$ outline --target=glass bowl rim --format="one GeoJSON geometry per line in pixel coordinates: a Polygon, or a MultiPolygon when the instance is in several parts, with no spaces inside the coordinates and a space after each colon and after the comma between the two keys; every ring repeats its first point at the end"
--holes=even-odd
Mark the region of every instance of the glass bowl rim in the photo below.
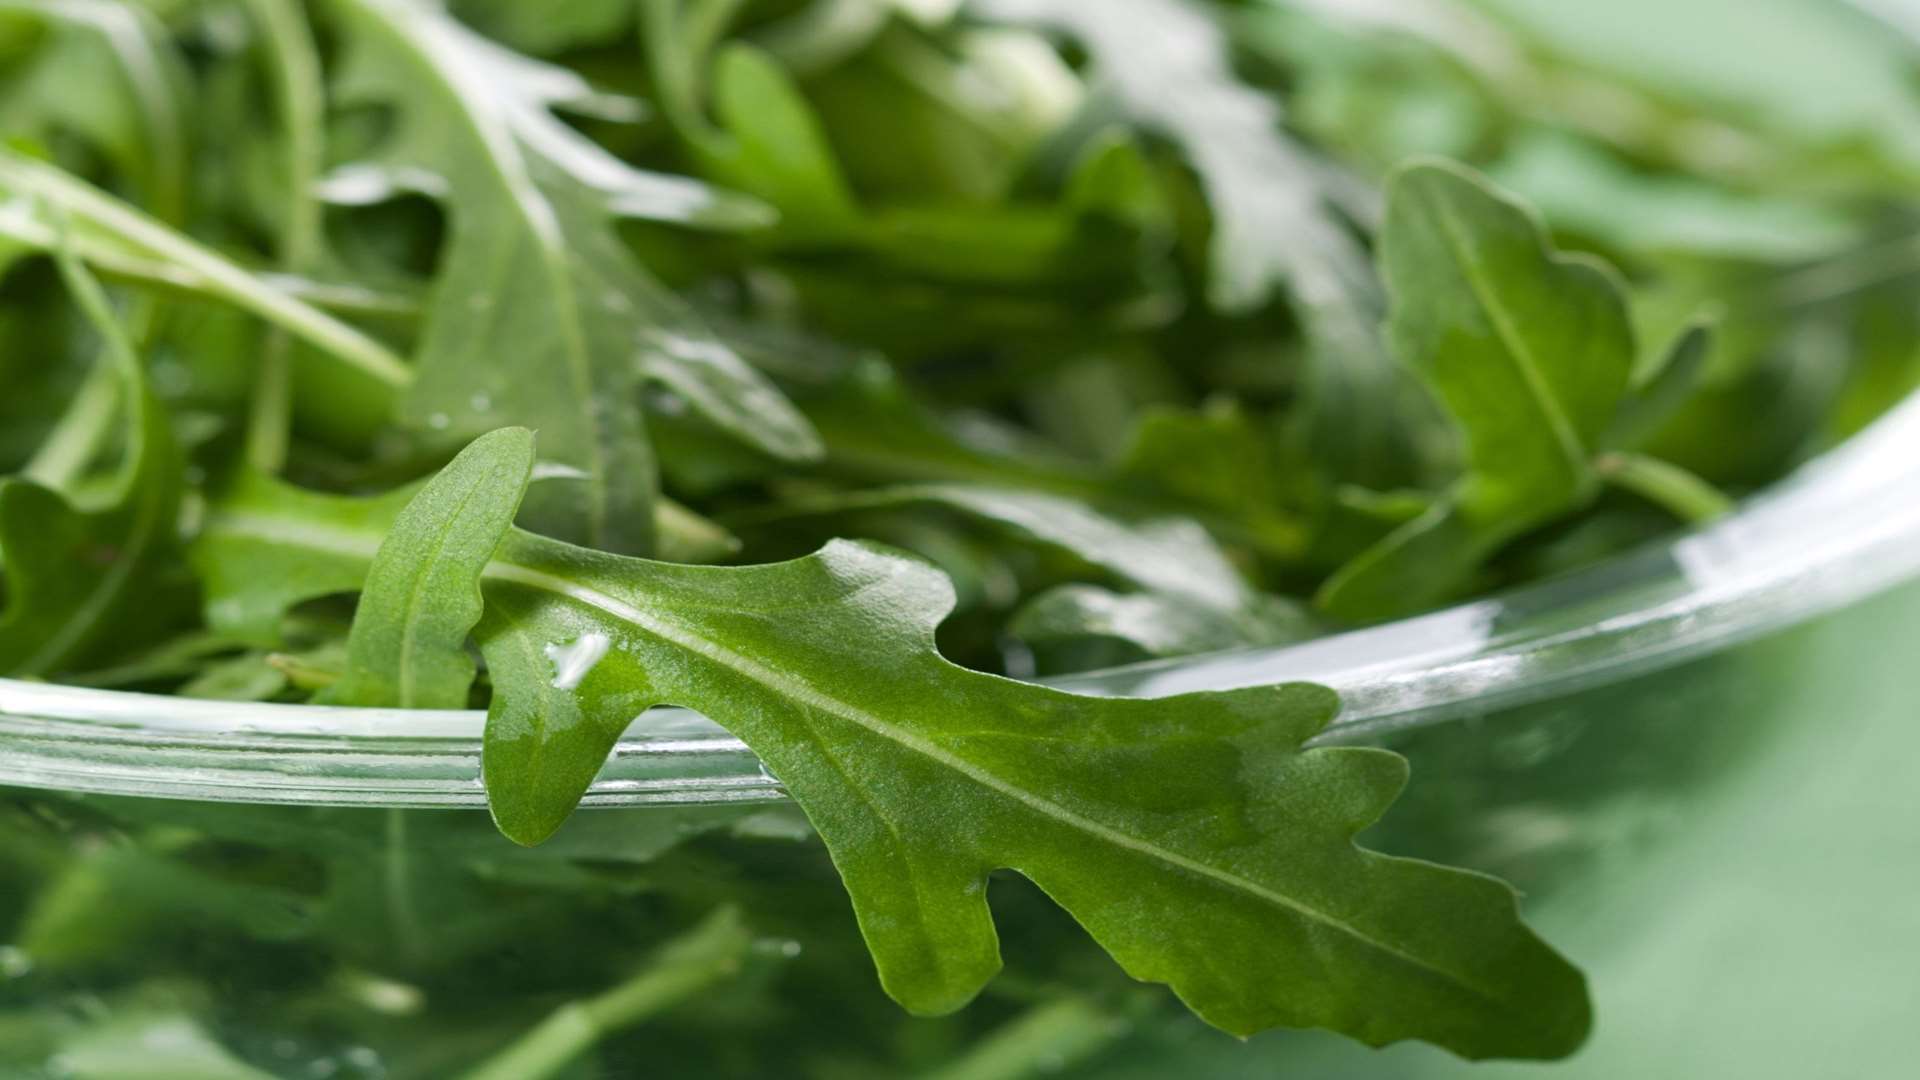
{"type": "MultiPolygon", "coordinates": [[[[1920,575],[1920,397],[1916,395],[1868,428],[1714,522],[1567,574],[1436,611],[1288,646],[1246,649],[1112,669],[1050,682],[1070,692],[1148,697],[1296,681],[1320,682],[1340,692],[1343,705],[1322,741],[1370,741],[1394,731],[1532,702],[1645,673],[1816,617],[1920,575]]],[[[261,803],[386,807],[484,807],[479,767],[484,713],[223,702],[0,679],[0,784],[91,793],[261,803]]],[[[746,747],[717,724],[684,709],[657,708],[635,719],[582,802],[589,807],[779,800],[784,792],[746,747]]]]}

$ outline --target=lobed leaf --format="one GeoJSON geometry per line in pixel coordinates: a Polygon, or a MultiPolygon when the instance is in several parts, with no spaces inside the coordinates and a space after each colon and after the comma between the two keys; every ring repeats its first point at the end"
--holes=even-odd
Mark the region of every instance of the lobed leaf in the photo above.
{"type": "Polygon", "coordinates": [[[1113,0],[1093,6],[1065,0],[987,0],[979,5],[991,17],[1053,27],[1069,33],[1090,52],[1100,80],[1131,118],[1181,147],[1206,192],[1213,225],[1209,245],[1209,298],[1221,309],[1240,312],[1259,305],[1284,286],[1305,327],[1314,358],[1308,367],[1304,429],[1319,464],[1340,480],[1378,484],[1405,482],[1421,462],[1420,436],[1432,419],[1396,367],[1377,331],[1381,294],[1366,252],[1329,197],[1325,163],[1283,131],[1280,104],[1234,77],[1226,36],[1207,11],[1188,0],[1113,0]]]}
{"type": "Polygon", "coordinates": [[[1526,209],[1461,167],[1433,161],[1404,168],[1391,181],[1382,259],[1392,299],[1389,332],[1399,357],[1428,383],[1458,427],[1465,450],[1466,472],[1447,497],[1342,568],[1321,589],[1320,604],[1337,615],[1356,619],[1379,618],[1442,600],[1461,588],[1483,561],[1509,540],[1592,499],[1600,483],[1591,461],[1628,390],[1635,357],[1633,334],[1620,284],[1609,268],[1594,260],[1553,250],[1539,221],[1526,209]]]}
{"type": "Polygon", "coordinates": [[[1181,597],[1206,608],[1229,612],[1248,606],[1256,594],[1205,529],[1189,520],[1172,517],[1132,523],[1110,516],[1075,498],[1009,487],[957,484],[918,484],[865,490],[806,501],[773,512],[776,517],[854,510],[925,505],[941,506],[994,525],[1020,539],[1053,547],[1141,589],[1181,597]]]}
{"type": "Polygon", "coordinates": [[[342,496],[305,490],[262,474],[241,470],[215,492],[212,517],[190,547],[189,555],[206,593],[205,617],[209,626],[225,638],[265,646],[280,644],[280,623],[291,607],[314,598],[359,591],[388,528],[419,488],[408,486],[373,497],[342,496]]]}
{"type": "MultiPolygon", "coordinates": [[[[873,546],[839,541],[794,562],[736,568],[683,566],[594,552],[516,530],[483,573],[486,612],[476,633],[495,685],[483,765],[496,822],[523,844],[545,839],[565,820],[629,721],[652,705],[678,703],[713,717],[749,744],[805,810],[839,868],[887,991],[915,1012],[947,1012],[967,1002],[1000,966],[985,890],[990,871],[1009,867],[1030,878],[1070,912],[1136,978],[1167,983],[1208,1022],[1241,1035],[1275,1026],[1328,1026],[1373,1044],[1422,1037],[1468,1056],[1561,1056],[1585,1038],[1589,1011],[1580,975],[1518,922],[1512,890],[1486,877],[1361,851],[1351,839],[1386,808],[1405,781],[1405,762],[1386,751],[1303,746],[1336,712],[1331,692],[1304,684],[1145,700],[1087,698],[965,670],[938,655],[933,631],[954,603],[948,580],[925,564],[873,546]]],[[[367,565],[378,531],[337,527],[322,504],[283,495],[218,508],[207,528],[220,546],[253,546],[257,573],[314,560],[367,565]]]]}
{"type": "Polygon", "coordinates": [[[1282,645],[1313,637],[1314,627],[1300,607],[1277,597],[1262,596],[1240,609],[1221,609],[1178,595],[1151,592],[1123,594],[1091,585],[1068,584],[1042,592],[1022,606],[1008,624],[1008,632],[1033,647],[1054,648],[1074,645],[1089,639],[1111,639],[1129,646],[1143,656],[1157,658],[1189,655],[1244,647],[1282,645]]]}
{"type": "Polygon", "coordinates": [[[0,14],[28,16],[44,23],[50,35],[20,70],[10,73],[0,94],[0,129],[11,138],[44,140],[58,132],[73,130],[99,148],[144,190],[145,200],[163,220],[178,221],[186,214],[189,108],[185,64],[159,17],[142,6],[98,0],[0,0],[0,14]]]}
{"type": "Polygon", "coordinates": [[[737,226],[758,220],[755,205],[716,193],[693,181],[641,172],[619,161],[551,115],[551,106],[595,100],[578,75],[514,54],[472,33],[444,13],[392,0],[344,0],[349,53],[341,91],[346,101],[390,104],[399,118],[378,165],[429,176],[451,209],[450,234],[421,331],[417,379],[402,404],[402,417],[422,431],[456,437],[516,422],[546,431],[545,449],[554,461],[579,471],[577,484],[546,484],[529,494],[528,511],[534,526],[613,550],[650,551],[657,480],[640,408],[640,388],[649,378],[665,382],[730,433],[780,458],[808,460],[820,452],[812,429],[772,386],[704,327],[691,308],[646,273],[614,230],[617,216],[639,214],[672,220],[737,226]]]}
{"type": "Polygon", "coordinates": [[[466,707],[476,668],[464,646],[484,607],[478,581],[518,510],[534,464],[533,432],[523,428],[506,428],[479,437],[415,494],[390,525],[369,567],[348,640],[347,666],[342,676],[322,697],[331,704],[456,709],[466,707]]]}

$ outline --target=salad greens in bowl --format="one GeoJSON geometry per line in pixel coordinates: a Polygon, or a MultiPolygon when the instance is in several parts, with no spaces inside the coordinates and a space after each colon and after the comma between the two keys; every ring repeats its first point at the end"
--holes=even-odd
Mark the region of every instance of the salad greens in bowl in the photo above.
{"type": "Polygon", "coordinates": [[[1520,915],[1587,871],[1624,808],[1681,804],[1793,725],[1811,690],[1873,680],[1835,622],[1911,577],[1911,409],[1884,416],[1920,382],[1911,191],[1920,178],[1919,53],[1886,14],[1809,0],[1570,9],[1534,0],[1225,3],[1202,0],[616,0],[543,7],[488,0],[4,0],[0,8],[0,334],[12,391],[0,404],[0,951],[0,1066],[24,1076],[1016,1076],[1153,1061],[1162,1076],[1285,1061],[1312,1027],[1370,1047],[1417,1040],[1464,1060],[1567,1058],[1595,1022],[1586,976],[1520,915]],[[1725,709],[1748,721],[1680,752],[1682,720],[1725,709]],[[1739,64],[1703,61],[1729,33],[1751,41],[1739,64]]]}

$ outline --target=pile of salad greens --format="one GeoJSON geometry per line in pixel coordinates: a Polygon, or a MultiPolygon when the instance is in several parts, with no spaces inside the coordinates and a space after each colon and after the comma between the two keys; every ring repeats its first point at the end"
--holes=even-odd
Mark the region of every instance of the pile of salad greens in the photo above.
{"type": "MultiPolygon", "coordinates": [[[[417,1075],[554,1076],[598,1038],[770,958],[754,951],[752,887],[672,863],[784,828],[823,842],[885,993],[917,1016],[961,1011],[1002,968],[986,882],[1017,871],[1108,955],[1051,977],[1121,998],[1159,982],[1205,1023],[1234,1034],[1322,1026],[1372,1045],[1419,1038],[1469,1058],[1566,1056],[1591,1024],[1582,975],[1518,921],[1515,891],[1493,878],[1356,847],[1408,782],[1406,761],[1384,749],[1308,746],[1339,711],[1332,692],[1302,684],[1137,700],[1075,696],[1034,680],[1136,661],[1289,644],[1582,566],[1712,516],[1864,424],[1920,382],[1919,257],[1908,194],[1920,180],[1920,97],[1901,41],[1849,6],[1800,0],[1564,5],[1542,0],[595,0],[548,6],[501,0],[0,0],[0,456],[0,673],[78,685],[243,700],[488,711],[483,776],[497,829],[526,846],[558,834],[629,722],[658,704],[692,707],[744,740],[805,813],[805,823],[735,815],[705,851],[650,835],[622,849],[642,875],[590,895],[629,906],[644,973],[583,1007],[591,1035],[526,1014],[423,1057],[417,1075]]],[[[796,1064],[806,1075],[1020,1075],[1018,1046],[1093,1047],[1085,999],[1027,981],[1037,1011],[976,1053],[979,1032],[796,1064]]],[[[248,908],[199,860],[161,873],[183,910],[248,908]]],[[[561,861],[447,828],[441,851],[554,876],[561,861]]],[[[0,928],[62,926],[77,887],[0,904],[0,928]]],[[[272,1056],[192,1029],[174,1042],[247,1076],[272,1056]]],[[[24,810],[0,830],[0,864],[52,872],[24,810]]],[[[713,1075],[766,1075],[742,1045],[684,1058],[713,1075]]],[[[205,822],[165,827],[173,852],[240,840],[205,822]]],[[[472,887],[435,894],[453,922],[498,901],[472,887]]],[[[499,943],[479,933],[440,959],[443,978],[499,943]]],[[[7,1041],[53,1054],[72,1017],[7,1041]]],[[[338,993],[393,1002],[392,968],[338,993]]],[[[785,1031],[764,1000],[730,1029],[785,1031]]],[[[846,970],[784,994],[852,994],[846,970]]],[[[774,918],[836,925],[843,913],[818,905],[774,918]]],[[[305,932],[352,934],[348,905],[305,932]]],[[[404,939],[359,951],[418,965],[404,939]]],[[[327,857],[368,858],[372,835],[327,857]]],[[[614,981],[588,963],[574,988],[614,981]]]]}

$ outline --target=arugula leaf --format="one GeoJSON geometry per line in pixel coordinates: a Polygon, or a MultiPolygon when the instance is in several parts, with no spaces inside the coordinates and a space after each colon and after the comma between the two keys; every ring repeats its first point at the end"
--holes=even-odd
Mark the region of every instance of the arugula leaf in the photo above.
{"type": "MultiPolygon", "coordinates": [[[[795,562],[736,568],[679,566],[598,553],[516,530],[482,575],[487,607],[477,634],[495,686],[483,763],[495,817],[508,836],[534,843],[559,827],[632,717],[655,704],[680,703],[718,719],[753,747],[806,811],[839,867],[888,992],[917,1012],[946,1012],[968,1001],[1000,965],[983,889],[988,871],[1012,866],[1047,890],[1135,977],[1168,983],[1208,1022],[1242,1034],[1277,1025],[1334,1027],[1373,1044],[1420,1036],[1468,1055],[1561,1055],[1584,1038],[1588,1011],[1579,975],[1518,924],[1512,892],[1488,878],[1361,852],[1350,839],[1384,809],[1404,782],[1405,763],[1386,751],[1301,747],[1335,712],[1330,692],[1301,685],[1143,700],[1085,698],[957,668],[933,648],[933,629],[954,602],[948,581],[923,564],[864,544],[838,542],[795,562]]],[[[368,564],[380,529],[342,525],[320,502],[283,493],[215,509],[206,534],[217,550],[251,549],[253,580],[277,581],[298,566],[368,564]]]]}
{"type": "Polygon", "coordinates": [[[368,567],[390,525],[418,491],[410,486],[373,497],[341,496],[305,490],[261,474],[240,469],[214,496],[211,517],[188,551],[206,594],[205,617],[210,627],[229,639],[270,647],[280,644],[282,619],[293,606],[308,599],[358,591],[366,580],[368,567]]]}
{"type": "Polygon", "coordinates": [[[718,124],[709,122],[701,108],[701,71],[729,12],[728,6],[666,1],[642,6],[643,42],[667,118],[698,157],[703,172],[725,184],[767,200],[782,211],[782,228],[808,236],[836,236],[856,228],[859,213],[851,187],[833,154],[820,121],[785,71],[762,51],[742,43],[729,44],[713,62],[712,93],[718,124]]]}
{"type": "MultiPolygon", "coordinates": [[[[1064,585],[1037,596],[1007,626],[1015,636],[1050,651],[1091,637],[1120,640],[1148,656],[1169,656],[1245,646],[1276,644],[1308,637],[1308,621],[1292,603],[1254,590],[1206,530],[1190,519],[1176,517],[1130,522],[1105,515],[1078,498],[986,485],[924,484],[871,489],[795,501],[744,518],[759,525],[778,524],[795,516],[932,505],[947,508],[994,525],[1014,539],[1051,548],[1142,591],[1125,596],[1091,585],[1064,585]]],[[[910,539],[892,539],[937,561],[937,553],[910,539]]]]}
{"type": "Polygon", "coordinates": [[[412,498],[395,519],[372,562],[350,632],[346,671],[321,699],[336,704],[458,709],[466,706],[476,669],[464,646],[483,609],[478,577],[509,527],[526,490],[533,465],[533,433],[523,428],[504,428],[476,439],[412,498]]]}
{"type": "Polygon", "coordinates": [[[1329,198],[1325,164],[1281,130],[1281,109],[1273,98],[1246,86],[1233,76],[1226,36],[1206,12],[1186,0],[1111,0],[1095,7],[1066,0],[987,0],[979,6],[995,18],[1047,25],[1068,31],[1092,54],[1099,74],[1130,116],[1181,147],[1207,192],[1211,216],[1209,298],[1223,310],[1240,311],[1262,303],[1277,287],[1285,286],[1305,326],[1314,356],[1308,372],[1305,430],[1319,464],[1340,480],[1378,485],[1407,481],[1422,467],[1421,433],[1432,421],[1395,366],[1376,330],[1382,300],[1366,252],[1329,198]]]}
{"type": "MultiPolygon", "coordinates": [[[[498,826],[476,813],[0,794],[0,947],[1,998],[0,1072],[61,1060],[83,1072],[359,1069],[364,1048],[392,1075],[569,1076],[586,1071],[1010,1074],[1178,1043],[1181,1060],[1210,1053],[1158,981],[1228,1031],[1317,1023],[1375,1042],[1423,1037],[1470,1056],[1565,1054],[1587,1026],[1580,976],[1526,931],[1497,882],[1362,851],[1352,840],[1397,797],[1405,766],[1389,753],[1328,747],[1329,692],[1294,686],[1128,701],[997,679],[1299,640],[1329,628],[1297,605],[1316,589],[1335,615],[1370,619],[1603,558],[1669,529],[1725,510],[1715,482],[1754,488],[1898,401],[1914,384],[1916,241],[1893,235],[1920,152],[1919,96],[1891,79],[1911,41],[1803,0],[1754,41],[1825,52],[1785,81],[1722,47],[1743,5],[1706,0],[1663,22],[1528,0],[1422,3],[998,0],[584,0],[559,12],[504,0],[245,0],[223,4],[0,0],[0,372],[10,388],[0,424],[0,673],[239,700],[459,705],[489,699],[484,776],[498,826]],[[713,716],[757,752],[796,803],[569,814],[626,724],[668,703],[713,716]],[[108,995],[109,1017],[33,1003],[36,988],[122,979],[152,980],[108,995]],[[1541,206],[1556,232],[1457,167],[1391,165],[1436,148],[1471,161],[1541,206]],[[992,977],[1004,947],[1012,972],[984,1007],[940,1023],[903,1016],[866,972],[918,1013],[955,1009],[992,977]],[[770,565],[842,525],[907,546],[946,570],[861,542],[770,565]],[[1547,239],[1631,258],[1633,335],[1617,281],[1547,239]],[[119,323],[80,267],[133,288],[119,323]],[[622,1030],[672,1002],[672,1026],[622,1030]]],[[[1486,861],[1516,827],[1474,777],[1443,777],[1385,824],[1418,852],[1486,861]]],[[[746,752],[678,709],[647,728],[746,752]]],[[[394,717],[391,735],[432,738],[447,719],[394,717]]],[[[1262,1063],[1320,1054],[1279,1038],[1262,1063]]]]}
{"type": "Polygon", "coordinates": [[[1778,196],[1754,196],[1685,177],[1639,175],[1599,147],[1562,135],[1535,134],[1521,140],[1489,174],[1500,185],[1523,195],[1561,230],[1575,230],[1604,239],[1628,251],[1655,255],[1681,253],[1694,257],[1713,257],[1790,264],[1828,256],[1858,244],[1861,223],[1825,205],[1778,196]]]}
{"type": "Polygon", "coordinates": [[[462,0],[452,5],[459,15],[495,38],[517,49],[540,56],[605,42],[617,36],[633,22],[633,0],[573,0],[563,5],[530,6],[518,0],[462,0]]]}
{"type": "Polygon", "coordinates": [[[1585,1009],[1576,974],[1520,931],[1504,888],[1484,879],[1361,854],[1348,843],[1403,783],[1404,763],[1378,751],[1298,750],[1333,714],[1331,695],[1310,687],[1187,696],[1153,702],[1088,700],[968,672],[944,662],[931,647],[932,628],[952,602],[946,580],[920,565],[863,545],[838,543],[795,563],[737,569],[652,567],[517,536],[491,589],[479,639],[497,683],[485,762],[496,818],[511,837],[534,841],[558,825],[632,715],[654,702],[678,701],[716,718],[750,744],[806,810],[839,866],[888,991],[914,1011],[941,1012],[962,1006],[999,965],[983,890],[986,871],[1013,865],[1057,899],[1136,977],[1169,982],[1204,1019],[1242,1035],[1277,1024],[1334,1026],[1371,1043],[1418,1035],[1470,1054],[1559,1054],[1584,1037],[1585,1009]],[[1244,941],[1273,942],[1257,963],[1239,971],[1220,965],[1244,941]],[[549,662],[550,647],[576,655],[591,641],[606,653],[587,669],[549,662]],[[1483,958],[1499,955],[1501,971],[1479,970],[1483,958]]]}
{"type": "Polygon", "coordinates": [[[1192,411],[1157,406],[1140,412],[1115,469],[1115,487],[1198,517],[1218,534],[1283,562],[1299,560],[1308,542],[1301,507],[1310,500],[1305,467],[1287,455],[1281,440],[1228,400],[1192,411]]]}
{"type": "Polygon", "coordinates": [[[1021,490],[1120,506],[1140,516],[1190,516],[1228,544],[1245,546],[1279,561],[1298,561],[1309,540],[1298,507],[1304,495],[1291,487],[1305,478],[1286,475],[1291,461],[1281,461],[1277,439],[1263,437],[1244,414],[1230,407],[1198,413],[1155,407],[1140,414],[1109,477],[1093,476],[1087,466],[1019,429],[975,413],[943,414],[914,397],[894,371],[872,357],[853,357],[829,385],[798,397],[827,442],[829,462],[865,477],[1021,490]]]}
{"type": "Polygon", "coordinates": [[[1054,547],[1143,589],[1185,598],[1217,610],[1234,610],[1250,604],[1253,591],[1207,532],[1192,521],[1173,517],[1131,524],[1112,518],[1073,498],[1012,488],[953,484],[920,484],[865,490],[790,504],[755,519],[782,519],[797,515],[930,504],[945,507],[994,524],[1020,538],[1054,547]]]}
{"type": "MultiPolygon", "coordinates": [[[[412,484],[372,497],[337,495],[304,489],[252,470],[238,469],[215,491],[212,503],[216,527],[201,530],[188,550],[205,590],[205,620],[226,641],[271,648],[283,644],[282,621],[293,607],[307,600],[359,591],[366,580],[368,564],[392,524],[422,488],[412,484]],[[316,545],[292,544],[280,529],[319,528],[316,545]]],[[[734,549],[714,534],[709,523],[689,521],[670,501],[661,500],[655,523],[677,562],[729,554],[734,549]]]]}
{"type": "Polygon", "coordinates": [[[1125,643],[1146,657],[1162,658],[1253,646],[1270,646],[1305,640],[1314,634],[1310,620],[1293,604],[1275,597],[1261,596],[1241,608],[1221,609],[1180,595],[1161,593],[1121,594],[1095,586],[1071,584],[1041,592],[1019,610],[1007,626],[1009,632],[1035,648],[1057,649],[1090,638],[1106,638],[1125,643]]]}
{"type": "Polygon", "coordinates": [[[1382,257],[1393,298],[1389,329],[1400,358],[1424,377],[1461,429],[1467,470],[1446,497],[1342,568],[1322,588],[1318,600],[1326,610],[1349,619],[1375,619],[1434,603],[1458,591],[1486,559],[1515,537],[1591,502],[1603,480],[1593,463],[1628,391],[1635,361],[1634,337],[1621,286],[1611,270],[1595,259],[1553,251],[1537,218],[1465,168],[1436,161],[1406,166],[1392,180],[1382,257]]]}
{"type": "Polygon", "coordinates": [[[806,461],[820,452],[812,429],[775,389],[702,325],[692,310],[642,270],[614,230],[616,215],[646,214],[671,220],[737,226],[759,220],[753,207],[689,181],[636,171],[579,135],[547,111],[552,106],[602,103],[576,74],[513,54],[468,31],[443,13],[390,0],[345,0],[349,53],[339,90],[346,101],[391,104],[398,116],[379,165],[431,176],[452,210],[450,236],[422,328],[417,379],[402,404],[402,417],[421,430],[457,437],[515,422],[541,428],[552,460],[580,471],[575,485],[544,485],[529,494],[528,514],[537,527],[615,550],[651,551],[655,472],[639,405],[640,387],[648,378],[663,382],[727,431],[777,457],[806,461]]]}
{"type": "Polygon", "coordinates": [[[143,365],[96,282],[81,267],[69,248],[62,248],[57,261],[73,299],[105,343],[104,360],[116,374],[127,415],[127,440],[123,458],[100,498],[84,503],[24,478],[0,478],[0,547],[5,556],[6,608],[0,615],[0,669],[11,675],[41,675],[68,670],[122,646],[121,623],[151,603],[151,576],[172,550],[182,491],[182,464],[164,410],[149,387],[143,365]]]}
{"type": "Polygon", "coordinates": [[[1603,440],[1610,447],[1633,447],[1651,436],[1679,410],[1700,388],[1713,350],[1714,335],[1712,322],[1697,319],[1683,327],[1670,345],[1656,356],[1652,365],[1635,375],[1633,388],[1620,406],[1603,440]]]}
{"type": "Polygon", "coordinates": [[[0,0],[0,14],[29,15],[48,25],[50,36],[25,66],[0,86],[0,126],[10,137],[42,140],[59,130],[73,130],[103,149],[121,170],[144,190],[146,201],[163,220],[178,221],[185,215],[187,190],[187,105],[185,67],[160,19],[143,7],[100,0],[0,0]],[[106,70],[115,73],[112,81],[100,77],[106,70]]]}

